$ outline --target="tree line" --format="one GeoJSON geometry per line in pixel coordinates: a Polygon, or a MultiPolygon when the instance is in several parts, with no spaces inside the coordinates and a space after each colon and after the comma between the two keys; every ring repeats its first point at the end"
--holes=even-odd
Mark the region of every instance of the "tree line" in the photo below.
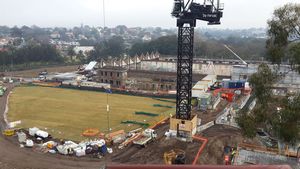
{"type": "MultiPolygon", "coordinates": [[[[243,58],[247,60],[260,60],[265,57],[266,53],[265,43],[265,39],[250,38],[230,37],[223,39],[218,40],[214,39],[209,39],[203,36],[196,36],[194,44],[194,53],[195,57],[207,58],[220,59],[236,59],[224,46],[225,44],[230,46],[243,58]]],[[[163,55],[168,55],[177,56],[177,36],[175,35],[169,36],[161,37],[155,40],[149,42],[139,43],[134,44],[130,50],[129,49],[129,54],[132,55],[145,53],[158,52],[163,55]]]]}
{"type": "MultiPolygon", "coordinates": [[[[252,138],[256,135],[257,127],[262,128],[278,138],[280,140],[289,143],[295,143],[300,140],[300,93],[292,94],[285,96],[284,98],[280,97],[274,97],[272,94],[272,86],[286,76],[282,75],[275,70],[271,70],[268,65],[263,64],[258,67],[258,72],[253,74],[250,78],[250,83],[253,89],[254,96],[257,99],[255,108],[250,112],[247,110],[241,111],[236,119],[245,136],[252,138]]],[[[266,43],[267,53],[267,59],[271,61],[276,65],[284,63],[290,64],[292,70],[300,72],[300,4],[289,3],[275,10],[272,17],[268,22],[268,38],[266,43]]]]}
{"type": "Polygon", "coordinates": [[[4,66],[19,65],[29,65],[32,63],[59,63],[63,62],[63,59],[59,51],[53,46],[46,44],[29,44],[31,45],[26,45],[22,47],[16,48],[18,47],[9,47],[5,49],[7,50],[0,51],[0,66],[4,66]]]}

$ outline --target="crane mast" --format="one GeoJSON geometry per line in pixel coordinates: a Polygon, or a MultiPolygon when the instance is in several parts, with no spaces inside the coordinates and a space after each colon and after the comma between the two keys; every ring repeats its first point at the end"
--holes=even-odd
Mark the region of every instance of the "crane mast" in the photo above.
{"type": "Polygon", "coordinates": [[[174,7],[171,15],[177,18],[178,36],[178,45],[177,68],[177,83],[176,106],[176,119],[185,120],[191,120],[191,100],[192,92],[191,94],[192,86],[192,76],[193,58],[194,52],[193,48],[194,40],[194,29],[196,26],[196,21],[199,20],[207,21],[209,25],[213,25],[220,24],[220,19],[223,15],[223,5],[217,0],[217,3],[213,0],[204,0],[203,4],[195,3],[194,0],[174,0],[174,7]]]}

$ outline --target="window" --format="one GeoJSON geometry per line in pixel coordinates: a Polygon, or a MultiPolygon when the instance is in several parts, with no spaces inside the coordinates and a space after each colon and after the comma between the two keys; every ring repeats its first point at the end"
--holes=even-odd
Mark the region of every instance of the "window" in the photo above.
{"type": "Polygon", "coordinates": [[[161,89],[163,89],[163,87],[165,86],[161,85],[161,89]]]}
{"type": "Polygon", "coordinates": [[[113,81],[111,80],[110,79],[110,84],[113,85],[113,81]]]}
{"type": "Polygon", "coordinates": [[[108,83],[108,80],[105,80],[105,83],[108,83]]]}
{"type": "Polygon", "coordinates": [[[120,73],[117,73],[117,77],[121,76],[120,75],[120,73]]]}
{"type": "Polygon", "coordinates": [[[105,76],[107,76],[107,72],[105,72],[105,76]]]}
{"type": "Polygon", "coordinates": [[[101,79],[101,83],[103,83],[103,79],[101,79]]]}
{"type": "Polygon", "coordinates": [[[111,71],[110,74],[111,78],[113,74],[111,71]]]}
{"type": "Polygon", "coordinates": [[[103,76],[103,72],[101,70],[101,76],[103,76]]]}

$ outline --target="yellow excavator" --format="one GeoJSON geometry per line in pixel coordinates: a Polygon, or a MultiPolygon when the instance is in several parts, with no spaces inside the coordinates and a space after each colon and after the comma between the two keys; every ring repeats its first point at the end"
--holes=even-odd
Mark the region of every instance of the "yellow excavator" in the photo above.
{"type": "Polygon", "coordinates": [[[11,136],[15,135],[16,129],[6,129],[4,130],[3,130],[2,134],[6,136],[11,136]]]}
{"type": "Polygon", "coordinates": [[[185,164],[185,152],[183,150],[179,149],[174,149],[164,153],[164,158],[165,164],[169,165],[176,164],[185,164]]]}

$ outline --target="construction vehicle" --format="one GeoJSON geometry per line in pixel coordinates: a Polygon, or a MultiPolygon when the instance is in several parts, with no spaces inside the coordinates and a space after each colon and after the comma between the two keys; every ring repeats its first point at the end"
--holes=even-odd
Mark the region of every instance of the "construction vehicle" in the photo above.
{"type": "Polygon", "coordinates": [[[300,159],[300,144],[297,145],[296,143],[296,146],[292,146],[286,145],[285,148],[284,155],[290,157],[295,157],[299,159],[300,159]]]}
{"type": "Polygon", "coordinates": [[[4,91],[0,89],[0,96],[1,98],[4,94],[4,91]]]}
{"type": "MultiPolygon", "coordinates": [[[[204,0],[204,4],[197,3],[192,0],[174,0],[174,7],[171,15],[177,19],[178,35],[178,44],[177,67],[177,81],[176,104],[176,114],[175,118],[181,120],[191,121],[193,117],[191,113],[192,87],[192,70],[193,60],[194,52],[193,54],[194,34],[194,29],[196,26],[196,21],[199,20],[207,21],[209,25],[213,25],[220,24],[220,19],[223,15],[223,4],[220,4],[220,0],[214,1],[216,0],[204,0]]],[[[173,126],[177,126],[177,134],[181,131],[179,125],[183,126],[180,124],[174,124],[173,126]]],[[[172,120],[176,123],[179,121],[177,120],[172,120]]]]}
{"type": "Polygon", "coordinates": [[[0,86],[0,97],[4,95],[4,94],[7,89],[6,87],[0,86]]]}
{"type": "Polygon", "coordinates": [[[231,165],[233,160],[233,158],[235,155],[237,150],[236,149],[236,148],[229,146],[225,146],[224,149],[224,161],[225,165],[231,165]]]}
{"type": "Polygon", "coordinates": [[[6,136],[14,136],[17,130],[20,130],[18,129],[13,128],[9,128],[4,130],[3,130],[2,134],[6,136]]]}
{"type": "Polygon", "coordinates": [[[179,149],[174,149],[172,150],[164,153],[164,158],[165,164],[169,165],[176,164],[185,164],[185,152],[183,150],[179,149]]]}
{"type": "Polygon", "coordinates": [[[140,145],[142,147],[144,147],[149,143],[153,141],[157,138],[157,132],[156,134],[155,130],[151,129],[145,129],[147,130],[143,131],[142,135],[133,141],[133,144],[140,145]]]}

